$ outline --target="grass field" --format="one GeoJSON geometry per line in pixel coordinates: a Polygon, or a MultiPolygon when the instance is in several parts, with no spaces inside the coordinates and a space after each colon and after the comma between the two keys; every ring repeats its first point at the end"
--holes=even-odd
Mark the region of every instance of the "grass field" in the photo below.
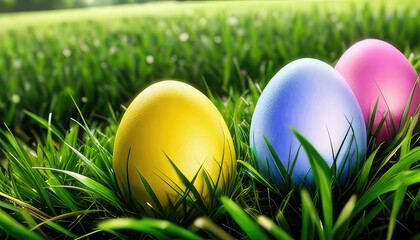
{"type": "Polygon", "coordinates": [[[0,237],[12,239],[106,239],[110,238],[135,239],[157,238],[162,239],[228,239],[233,238],[248,239],[345,239],[362,238],[381,239],[395,237],[420,238],[420,159],[418,114],[409,119],[393,141],[378,147],[370,143],[367,159],[361,169],[346,186],[340,186],[331,177],[331,172],[316,155],[310,144],[301,139],[302,147],[313,156],[312,166],[326,182],[311,190],[300,188],[280,190],[261,177],[255,170],[255,159],[249,146],[249,128],[253,111],[261,91],[274,74],[285,64],[302,57],[318,58],[333,66],[346,48],[363,38],[380,38],[399,48],[409,59],[416,70],[420,71],[420,4],[415,1],[360,2],[344,1],[251,2],[169,2],[84,9],[0,15],[0,121],[5,123],[0,129],[0,182],[0,237]],[[147,212],[136,204],[121,197],[111,166],[114,141],[119,121],[130,101],[147,85],[165,79],[175,79],[187,82],[204,92],[220,110],[232,134],[239,164],[235,183],[226,197],[214,191],[215,199],[207,206],[195,203],[186,216],[179,210],[147,212]]]}

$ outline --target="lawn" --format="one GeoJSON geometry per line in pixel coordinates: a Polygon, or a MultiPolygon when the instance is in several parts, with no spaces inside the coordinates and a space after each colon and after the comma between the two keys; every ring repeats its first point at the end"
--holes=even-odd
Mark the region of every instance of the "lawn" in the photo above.
{"type": "MultiPolygon", "coordinates": [[[[5,123],[0,130],[0,220],[0,238],[19,239],[106,239],[115,237],[125,239],[151,238],[168,239],[234,238],[245,239],[287,239],[291,237],[306,239],[342,239],[365,238],[380,239],[405,236],[420,239],[420,159],[418,115],[410,118],[394,140],[379,147],[370,142],[367,159],[353,180],[342,186],[330,179],[327,188],[323,185],[308,190],[304,188],[278,189],[256,172],[256,160],[249,146],[249,131],[252,114],[262,90],[277,71],[291,61],[305,57],[317,58],[334,66],[341,55],[351,44],[366,38],[378,38],[393,44],[405,54],[416,70],[420,71],[420,4],[415,1],[355,1],[235,2],[165,2],[82,9],[0,15],[0,121],[5,123]],[[206,94],[222,114],[232,135],[238,161],[238,169],[233,185],[225,196],[215,191],[213,200],[206,206],[194,203],[186,209],[169,211],[145,211],[138,204],[121,196],[111,165],[115,137],[120,120],[127,106],[140,91],[151,84],[166,79],[175,79],[189,83],[206,94]]],[[[320,167],[319,176],[330,176],[330,170],[320,167]]],[[[302,145],[309,153],[314,149],[302,139],[302,145]]],[[[322,166],[322,160],[314,157],[314,166],[322,166]]],[[[195,201],[186,197],[185,204],[195,201]]]]}

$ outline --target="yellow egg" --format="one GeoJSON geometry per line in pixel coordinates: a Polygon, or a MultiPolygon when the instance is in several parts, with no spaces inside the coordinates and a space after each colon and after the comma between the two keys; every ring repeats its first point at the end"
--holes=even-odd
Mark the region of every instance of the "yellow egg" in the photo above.
{"type": "Polygon", "coordinates": [[[199,170],[200,173],[194,183],[194,185],[204,199],[208,198],[208,189],[203,176],[204,170],[215,184],[219,178],[218,188],[223,190],[230,184],[236,169],[236,157],[232,139],[225,121],[213,103],[202,93],[190,85],[176,81],[162,81],[147,88],[136,97],[127,109],[122,119],[117,132],[114,149],[113,160],[113,166],[118,183],[123,195],[127,197],[128,181],[132,192],[139,203],[144,206],[154,204],[142,182],[139,173],[147,180],[163,207],[168,206],[168,198],[174,203],[182,196],[172,188],[185,191],[185,187],[168,159],[169,158],[184,175],[191,181],[199,170]]]}

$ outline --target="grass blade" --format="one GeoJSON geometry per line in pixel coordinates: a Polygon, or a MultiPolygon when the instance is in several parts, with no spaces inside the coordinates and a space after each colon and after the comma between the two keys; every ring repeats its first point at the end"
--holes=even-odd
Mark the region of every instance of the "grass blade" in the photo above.
{"type": "Polygon", "coordinates": [[[294,129],[291,129],[301,144],[305,151],[308,157],[313,173],[314,178],[320,194],[321,195],[322,207],[324,218],[324,230],[326,239],[332,239],[333,219],[332,199],[331,182],[331,171],[326,162],[316,150],[309,142],[309,141],[294,129]]]}
{"type": "Polygon", "coordinates": [[[261,215],[257,217],[257,222],[265,229],[274,237],[278,239],[289,240],[293,240],[293,239],[287,232],[277,225],[269,218],[265,216],[261,215]]]}
{"type": "Polygon", "coordinates": [[[257,240],[269,240],[269,238],[266,234],[256,223],[242,208],[233,201],[230,199],[222,195],[221,200],[224,208],[243,231],[247,234],[250,239],[257,240]]]}
{"type": "Polygon", "coordinates": [[[201,167],[198,171],[194,177],[193,181],[191,183],[173,162],[166,154],[165,155],[169,161],[175,171],[182,182],[186,187],[186,192],[190,191],[193,195],[195,199],[194,199],[200,210],[205,211],[207,209],[205,204],[201,195],[198,191],[193,184],[195,179],[199,174],[201,170],[201,167]]]}
{"type": "Polygon", "coordinates": [[[36,169],[55,171],[63,173],[73,177],[76,179],[85,186],[91,191],[97,194],[103,198],[105,200],[112,205],[114,205],[122,211],[121,206],[120,200],[118,199],[113,191],[107,188],[101,184],[90,178],[80,174],[74,172],[57,169],[38,167],[33,167],[36,169]]]}
{"type": "Polygon", "coordinates": [[[0,228],[4,230],[7,233],[19,240],[25,240],[29,239],[38,240],[42,240],[43,238],[34,232],[30,231],[19,223],[13,218],[5,212],[4,211],[0,209],[0,228]]]}
{"type": "Polygon", "coordinates": [[[373,186],[367,191],[365,193],[356,204],[353,212],[351,217],[353,217],[379,196],[385,193],[397,190],[400,186],[401,182],[405,181],[406,184],[409,185],[420,183],[420,169],[416,170],[402,172],[394,177],[390,179],[385,182],[377,183],[373,186]]]}
{"type": "Polygon", "coordinates": [[[64,137],[56,127],[48,123],[50,122],[46,120],[27,110],[23,110],[24,113],[34,120],[41,126],[47,129],[51,129],[52,132],[59,137],[59,138],[64,139],[64,137]]]}
{"type": "Polygon", "coordinates": [[[302,226],[303,230],[302,231],[302,239],[314,238],[312,237],[310,233],[310,226],[315,226],[318,234],[319,239],[324,240],[325,238],[323,228],[321,225],[321,221],[315,207],[307,190],[302,188],[301,192],[302,210],[302,226]]]}
{"type": "Polygon", "coordinates": [[[236,240],[232,236],[227,233],[221,228],[206,217],[199,217],[193,222],[193,226],[196,228],[206,230],[204,231],[209,232],[220,239],[227,240],[236,240]]]}
{"type": "Polygon", "coordinates": [[[399,211],[403,203],[407,189],[408,186],[406,185],[404,181],[403,181],[397,189],[394,195],[394,199],[389,223],[388,228],[387,236],[387,240],[391,240],[395,228],[396,220],[399,211]]]}
{"type": "Polygon", "coordinates": [[[343,208],[340,214],[337,219],[333,229],[333,233],[334,239],[343,239],[348,230],[350,221],[352,220],[351,215],[356,203],[357,199],[355,195],[352,195],[352,196],[343,208]]]}
{"type": "Polygon", "coordinates": [[[147,192],[151,198],[154,204],[152,205],[155,206],[158,208],[158,211],[163,212],[163,208],[158,198],[151,187],[147,181],[139,171],[137,170],[138,173],[145,188],[147,192]]]}
{"type": "Polygon", "coordinates": [[[363,166],[360,172],[360,176],[356,186],[356,192],[360,194],[362,192],[366,185],[368,180],[370,170],[371,170],[373,162],[378,151],[380,147],[380,146],[375,149],[375,150],[367,159],[363,165],[363,166]]]}
{"type": "Polygon", "coordinates": [[[238,160],[238,164],[239,163],[244,166],[244,167],[246,171],[250,176],[254,178],[261,183],[268,187],[273,191],[277,193],[279,193],[275,187],[268,181],[253,167],[247,162],[240,160],[238,160]]]}
{"type": "Polygon", "coordinates": [[[152,219],[148,218],[139,219],[125,218],[121,218],[119,219],[111,219],[103,221],[98,224],[98,228],[102,230],[110,232],[122,230],[129,230],[143,232],[154,236],[160,239],[171,239],[178,238],[176,239],[197,240],[202,240],[203,238],[188,230],[170,222],[165,220],[152,219]]]}
{"type": "MultiPolygon", "coordinates": [[[[264,140],[273,158],[273,159],[281,174],[281,176],[286,186],[289,186],[288,180],[290,179],[289,176],[289,174],[283,164],[272,146],[269,142],[267,138],[263,135],[264,140]]],[[[268,161],[270,161],[269,158],[268,161]]]]}

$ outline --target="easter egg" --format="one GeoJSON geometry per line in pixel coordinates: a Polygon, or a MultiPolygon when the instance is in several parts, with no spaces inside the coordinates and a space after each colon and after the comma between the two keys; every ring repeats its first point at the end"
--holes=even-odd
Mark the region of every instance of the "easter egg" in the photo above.
{"type": "Polygon", "coordinates": [[[319,60],[307,58],[294,61],[285,66],[272,78],[263,91],[256,105],[251,124],[250,135],[250,145],[253,150],[258,161],[258,169],[262,175],[281,187],[285,187],[287,177],[282,175],[264,138],[265,137],[296,186],[304,183],[310,186],[314,183],[312,170],[306,154],[300,143],[289,127],[294,128],[312,144],[331,168],[335,161],[337,177],[342,183],[346,180],[364,157],[366,152],[366,131],[362,113],[355,97],[350,88],[340,74],[329,65],[319,60]]]}
{"type": "Polygon", "coordinates": [[[175,167],[190,181],[201,195],[203,199],[207,201],[209,189],[204,178],[205,173],[217,189],[224,191],[230,184],[236,169],[236,157],[232,139],[225,121],[216,107],[205,95],[190,85],[176,81],[163,81],[152,85],[141,92],[131,103],[124,114],[117,131],[113,155],[113,167],[118,184],[124,196],[128,197],[130,190],[141,206],[156,206],[145,187],[140,176],[140,173],[150,186],[162,206],[166,208],[170,203],[175,204],[181,197],[187,188],[177,173],[175,167]],[[171,165],[171,160],[175,166],[171,165]]]}
{"type": "MultiPolygon", "coordinates": [[[[411,93],[414,87],[417,83],[418,75],[406,57],[397,49],[389,43],[375,39],[368,39],[358,42],[345,51],[337,63],[335,68],[344,78],[350,86],[354,93],[360,105],[367,128],[376,103],[379,98],[373,124],[372,133],[375,132],[384,115],[387,114],[384,124],[383,124],[377,137],[377,143],[391,140],[400,127],[404,110],[410,98],[411,93]]],[[[420,94],[420,87],[417,86],[411,101],[409,112],[410,117],[414,114],[419,104],[420,94]]]]}

